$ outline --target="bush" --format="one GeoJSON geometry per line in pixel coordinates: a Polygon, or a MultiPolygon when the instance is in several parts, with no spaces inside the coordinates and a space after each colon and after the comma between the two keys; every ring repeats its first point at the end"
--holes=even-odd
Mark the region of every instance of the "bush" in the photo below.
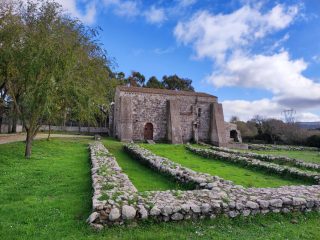
{"type": "Polygon", "coordinates": [[[313,135],[309,137],[308,136],[306,143],[307,141],[307,145],[312,147],[316,147],[320,148],[320,135],[313,135]]]}

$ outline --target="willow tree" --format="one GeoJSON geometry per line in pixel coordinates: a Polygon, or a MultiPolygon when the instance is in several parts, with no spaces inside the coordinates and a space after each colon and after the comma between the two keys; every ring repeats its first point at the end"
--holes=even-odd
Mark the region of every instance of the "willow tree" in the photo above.
{"type": "MultiPolygon", "coordinates": [[[[6,85],[19,117],[22,121],[26,130],[26,140],[25,157],[30,159],[33,140],[39,129],[46,119],[55,117],[70,109],[80,118],[88,122],[94,122],[94,115],[100,111],[100,107],[108,104],[105,96],[107,83],[109,79],[109,63],[104,51],[97,40],[97,31],[84,26],[81,22],[68,16],[63,13],[60,5],[51,1],[38,1],[25,4],[13,3],[13,9],[7,8],[2,11],[0,16],[4,19],[14,16],[20,20],[15,22],[22,29],[14,37],[19,46],[14,62],[20,71],[15,79],[9,79],[6,85]],[[15,98],[18,94],[20,99],[15,98]]],[[[0,31],[6,28],[5,24],[0,27],[0,31]]]]}

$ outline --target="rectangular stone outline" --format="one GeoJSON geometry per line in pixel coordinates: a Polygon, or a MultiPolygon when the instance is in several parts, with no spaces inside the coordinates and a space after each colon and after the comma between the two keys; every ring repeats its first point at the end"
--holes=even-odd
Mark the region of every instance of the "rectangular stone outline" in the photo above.
{"type": "Polygon", "coordinates": [[[229,153],[234,154],[236,154],[243,157],[254,158],[264,161],[270,162],[277,161],[284,163],[289,163],[295,166],[300,167],[301,167],[312,170],[320,170],[320,164],[317,163],[307,162],[304,161],[299,159],[287,157],[285,156],[278,156],[267,154],[261,154],[249,152],[243,152],[232,149],[221,147],[219,147],[208,145],[209,148],[213,150],[229,153]]]}
{"type": "Polygon", "coordinates": [[[285,166],[274,163],[259,160],[254,158],[241,156],[242,155],[223,151],[218,151],[211,149],[198,148],[190,146],[189,144],[185,146],[189,151],[207,158],[215,158],[226,161],[241,164],[246,166],[255,167],[270,171],[280,175],[288,175],[311,181],[316,184],[320,184],[320,173],[311,172],[302,170],[297,168],[285,166]]]}
{"type": "MultiPolygon", "coordinates": [[[[127,175],[123,173],[116,160],[106,149],[100,141],[90,144],[92,167],[92,183],[94,191],[93,198],[93,209],[91,214],[87,221],[93,227],[97,229],[101,229],[105,226],[116,225],[122,224],[128,221],[136,221],[146,219],[153,219],[157,221],[176,221],[186,219],[201,219],[206,217],[213,218],[222,214],[230,217],[254,215],[258,213],[302,211],[320,211],[320,185],[308,186],[294,186],[275,188],[251,188],[245,189],[244,187],[232,184],[232,182],[224,180],[218,177],[211,176],[214,181],[211,189],[202,189],[190,191],[171,190],[169,191],[152,191],[139,193],[129,179],[127,175]],[[105,191],[108,196],[113,196],[116,191],[109,190],[103,191],[105,184],[113,183],[119,190],[122,193],[115,198],[106,200],[99,200],[105,191]],[[108,171],[104,174],[104,166],[108,171]]],[[[155,155],[149,151],[136,145],[131,145],[131,150],[144,159],[154,163],[167,162],[171,169],[168,173],[175,174],[179,171],[179,180],[182,176],[186,177],[178,166],[169,160],[155,155]]],[[[191,179],[197,178],[193,174],[198,173],[184,167],[184,171],[192,174],[191,179]]],[[[201,183],[207,183],[201,187],[208,186],[208,181],[200,181],[199,188],[201,183]]],[[[162,165],[154,164],[154,167],[161,169],[162,165]]],[[[199,177],[208,176],[205,174],[199,173],[199,177]]]]}

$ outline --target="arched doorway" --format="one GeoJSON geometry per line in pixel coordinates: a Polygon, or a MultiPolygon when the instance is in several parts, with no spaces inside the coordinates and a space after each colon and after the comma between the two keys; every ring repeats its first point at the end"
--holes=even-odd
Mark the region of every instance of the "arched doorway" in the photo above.
{"type": "Polygon", "coordinates": [[[235,130],[231,130],[230,133],[230,138],[234,140],[235,142],[239,142],[238,135],[237,131],[235,130]]]}
{"type": "Polygon", "coordinates": [[[146,123],[144,127],[144,139],[147,140],[153,140],[153,124],[151,123],[146,123]]]}

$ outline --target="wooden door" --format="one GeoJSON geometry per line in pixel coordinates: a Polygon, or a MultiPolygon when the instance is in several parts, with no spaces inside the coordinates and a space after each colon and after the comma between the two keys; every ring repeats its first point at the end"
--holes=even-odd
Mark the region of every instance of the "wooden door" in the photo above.
{"type": "Polygon", "coordinates": [[[147,140],[153,140],[153,127],[152,123],[146,123],[144,129],[144,139],[147,140]]]}

